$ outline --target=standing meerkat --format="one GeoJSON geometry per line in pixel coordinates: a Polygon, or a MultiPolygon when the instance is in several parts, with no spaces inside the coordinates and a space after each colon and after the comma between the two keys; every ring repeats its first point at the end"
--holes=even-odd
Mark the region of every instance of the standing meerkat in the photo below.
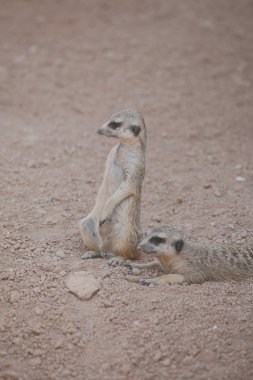
{"type": "Polygon", "coordinates": [[[169,284],[194,283],[200,283],[210,280],[237,280],[253,276],[253,245],[249,247],[245,247],[237,245],[226,246],[212,245],[202,245],[185,242],[180,232],[169,226],[152,228],[141,242],[138,247],[142,251],[157,257],[158,261],[144,264],[140,264],[130,263],[125,265],[128,267],[142,269],[154,268],[163,270],[167,274],[153,279],[143,279],[139,281],[143,285],[158,284],[171,283],[169,284]]]}
{"type": "Polygon", "coordinates": [[[141,238],[140,217],[141,193],[145,169],[146,129],[143,117],[138,111],[129,109],[122,111],[111,116],[109,120],[97,130],[98,134],[118,139],[118,144],[113,147],[107,159],[102,185],[98,193],[94,208],[88,216],[82,219],[80,224],[81,232],[84,242],[89,251],[82,256],[82,259],[87,259],[105,256],[109,257],[108,264],[113,266],[120,265],[127,259],[136,259],[140,257],[140,252],[137,248],[139,242],[141,238]]]}

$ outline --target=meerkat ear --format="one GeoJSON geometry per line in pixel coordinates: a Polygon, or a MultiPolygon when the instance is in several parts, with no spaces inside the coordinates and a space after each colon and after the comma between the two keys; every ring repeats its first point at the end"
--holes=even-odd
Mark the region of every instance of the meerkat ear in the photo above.
{"type": "Polygon", "coordinates": [[[177,253],[179,253],[182,249],[184,245],[184,241],[182,239],[178,239],[180,240],[177,240],[174,242],[174,246],[177,253]]]}
{"type": "Polygon", "coordinates": [[[138,136],[140,132],[141,128],[138,126],[134,125],[133,124],[130,128],[134,135],[134,136],[138,136]]]}

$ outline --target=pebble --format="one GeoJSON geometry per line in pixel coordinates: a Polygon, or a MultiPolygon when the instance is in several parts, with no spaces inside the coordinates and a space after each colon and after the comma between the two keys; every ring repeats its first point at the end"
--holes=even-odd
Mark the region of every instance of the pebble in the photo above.
{"type": "Polygon", "coordinates": [[[36,318],[29,320],[28,322],[29,328],[30,326],[31,332],[35,335],[40,335],[41,333],[41,325],[40,321],[36,318]]]}
{"type": "Polygon", "coordinates": [[[20,300],[21,296],[19,292],[17,291],[12,291],[10,294],[10,299],[9,297],[10,303],[14,303],[20,300]]]}
{"type": "Polygon", "coordinates": [[[192,358],[193,360],[192,356],[185,356],[182,361],[184,363],[182,364],[189,365],[192,363],[192,358]]]}
{"type": "Polygon", "coordinates": [[[129,269],[126,267],[122,267],[121,270],[122,273],[126,275],[129,273],[129,269]]]}
{"type": "Polygon", "coordinates": [[[13,370],[9,370],[3,373],[3,379],[10,380],[19,380],[20,378],[20,377],[17,372],[11,371],[13,370]]]}
{"type": "Polygon", "coordinates": [[[33,358],[29,360],[30,365],[34,366],[38,366],[41,365],[41,359],[38,357],[34,358],[33,358]]]}
{"type": "Polygon", "coordinates": [[[74,294],[81,300],[89,300],[93,295],[99,291],[100,287],[100,282],[97,280],[91,275],[83,271],[79,271],[77,272],[71,273],[68,277],[66,281],[66,285],[70,292],[74,294]]]}
{"type": "Polygon", "coordinates": [[[43,315],[44,314],[44,310],[41,308],[37,306],[36,308],[35,306],[34,313],[37,315],[43,315]]]}
{"type": "Polygon", "coordinates": [[[236,181],[239,182],[244,182],[245,180],[245,178],[241,176],[236,176],[236,181]]]}
{"type": "Polygon", "coordinates": [[[1,276],[1,280],[8,280],[9,278],[9,273],[2,273],[1,276]]]}
{"type": "Polygon", "coordinates": [[[157,353],[156,351],[156,355],[155,353],[153,360],[154,358],[155,363],[156,362],[160,361],[162,357],[162,354],[159,350],[157,353]]]}
{"type": "Polygon", "coordinates": [[[63,250],[58,250],[56,253],[56,255],[60,258],[65,258],[65,254],[63,250]]]}
{"type": "Polygon", "coordinates": [[[222,195],[220,191],[219,190],[215,190],[214,193],[215,196],[217,197],[221,197],[222,195]]]}
{"type": "Polygon", "coordinates": [[[244,322],[246,322],[252,319],[252,317],[251,313],[246,313],[248,314],[243,315],[240,320],[244,322]]]}
{"type": "Polygon", "coordinates": [[[140,275],[141,271],[141,270],[137,268],[133,268],[132,273],[135,275],[140,275]]]}
{"type": "Polygon", "coordinates": [[[57,337],[57,338],[54,345],[55,349],[57,349],[61,348],[64,344],[64,337],[62,336],[61,336],[57,337]]]}
{"type": "Polygon", "coordinates": [[[166,358],[166,359],[162,361],[162,364],[165,366],[170,366],[171,362],[172,361],[168,358],[166,358]]]}

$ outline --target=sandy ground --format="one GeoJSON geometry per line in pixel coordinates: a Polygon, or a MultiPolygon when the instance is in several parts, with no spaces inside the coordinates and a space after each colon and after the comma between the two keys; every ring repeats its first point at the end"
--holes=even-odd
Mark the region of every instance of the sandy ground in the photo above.
{"type": "MultiPolygon", "coordinates": [[[[253,378],[253,280],[236,283],[208,283],[197,285],[144,287],[126,280],[127,269],[109,268],[103,259],[81,262],[80,257],[85,250],[78,229],[78,222],[92,207],[101,181],[105,159],[114,142],[96,134],[96,130],[112,113],[128,107],[135,107],[143,113],[148,130],[148,145],[142,207],[143,230],[160,223],[174,225],[183,230],[188,238],[205,243],[216,242],[253,243],[253,86],[253,23],[253,2],[246,0],[130,1],[0,0],[0,192],[1,196],[0,225],[1,296],[0,331],[0,379],[11,380],[77,379],[93,380],[130,379],[134,380],[163,379],[249,380],[253,378]],[[101,280],[102,288],[90,301],[82,302],[67,291],[65,284],[67,275],[76,270],[85,270],[101,280]]],[[[141,278],[156,275],[143,272],[141,278]]]]}

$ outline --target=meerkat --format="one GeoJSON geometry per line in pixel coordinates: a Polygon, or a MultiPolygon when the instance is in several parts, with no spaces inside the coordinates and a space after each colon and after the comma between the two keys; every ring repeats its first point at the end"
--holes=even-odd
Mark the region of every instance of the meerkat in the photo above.
{"type": "Polygon", "coordinates": [[[87,259],[99,257],[107,257],[109,265],[113,266],[120,265],[127,259],[136,259],[140,257],[140,252],[137,248],[141,238],[140,217],[141,193],[145,170],[146,129],[144,120],[141,114],[135,110],[130,109],[122,111],[111,116],[109,120],[96,131],[100,135],[116,138],[118,141],[117,145],[113,147],[107,159],[102,185],[98,193],[94,208],[89,215],[82,219],[80,223],[81,233],[85,244],[89,251],[82,256],[82,259],[87,259]]]}
{"type": "Polygon", "coordinates": [[[168,284],[176,284],[189,283],[187,284],[200,283],[210,280],[214,281],[223,280],[237,280],[253,276],[253,246],[247,247],[236,245],[227,246],[211,245],[200,245],[184,241],[181,233],[174,228],[169,226],[162,226],[151,229],[140,243],[138,249],[159,259],[153,262],[140,264],[130,263],[125,265],[131,268],[146,269],[150,268],[159,269],[166,273],[165,275],[151,279],[141,279],[140,282],[143,285],[170,283],[168,284]]]}

